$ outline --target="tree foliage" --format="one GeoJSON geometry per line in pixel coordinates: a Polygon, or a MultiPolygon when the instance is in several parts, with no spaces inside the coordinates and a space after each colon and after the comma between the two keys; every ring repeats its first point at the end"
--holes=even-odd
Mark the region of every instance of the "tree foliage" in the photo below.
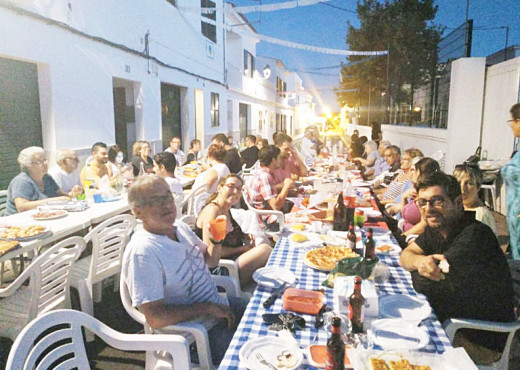
{"type": "Polygon", "coordinates": [[[381,96],[382,92],[389,93],[393,101],[397,103],[408,101],[416,88],[425,84],[436,69],[437,61],[437,46],[443,30],[432,22],[438,9],[433,0],[387,0],[383,2],[375,0],[358,0],[357,11],[360,27],[356,28],[348,22],[346,40],[349,50],[363,51],[390,50],[390,55],[377,57],[365,62],[354,64],[367,57],[357,56],[347,57],[348,63],[342,67],[342,77],[337,97],[341,105],[364,105],[368,101],[369,89],[372,96],[381,96]],[[341,92],[341,90],[350,90],[357,89],[353,92],[341,92]]]}

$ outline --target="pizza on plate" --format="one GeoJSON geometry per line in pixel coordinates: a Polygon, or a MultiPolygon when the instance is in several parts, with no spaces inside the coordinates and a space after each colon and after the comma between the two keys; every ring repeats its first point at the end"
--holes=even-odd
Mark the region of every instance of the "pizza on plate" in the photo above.
{"type": "Polygon", "coordinates": [[[18,246],[19,246],[19,243],[16,241],[14,241],[0,240],[0,256],[5,254],[7,253],[18,246]]]}
{"type": "Polygon", "coordinates": [[[359,255],[351,250],[352,249],[342,246],[327,246],[324,247],[313,249],[306,253],[304,258],[304,262],[310,266],[317,269],[330,271],[335,267],[336,263],[342,259],[347,258],[358,257],[359,255]]]}
{"type": "Polygon", "coordinates": [[[386,361],[383,359],[372,357],[370,357],[370,364],[372,370],[431,370],[430,366],[424,365],[412,365],[409,360],[405,359],[396,360],[392,360],[386,361]]]}

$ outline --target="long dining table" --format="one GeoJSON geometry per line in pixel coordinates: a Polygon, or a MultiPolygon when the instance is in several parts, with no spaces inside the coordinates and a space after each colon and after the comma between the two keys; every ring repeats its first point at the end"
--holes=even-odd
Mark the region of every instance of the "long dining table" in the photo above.
{"type": "Polygon", "coordinates": [[[42,237],[20,242],[20,247],[12,250],[0,256],[0,263],[17,257],[26,253],[37,254],[40,247],[64,238],[92,226],[100,223],[112,217],[130,211],[126,195],[115,201],[98,203],[89,203],[89,207],[86,210],[77,212],[69,212],[63,217],[55,219],[43,220],[36,220],[32,217],[38,210],[31,210],[0,218],[0,226],[23,225],[40,225],[48,228],[48,232],[42,235],[42,237]]]}
{"type": "MultiPolygon", "coordinates": [[[[270,331],[268,325],[263,323],[262,315],[268,313],[284,313],[282,298],[278,298],[270,308],[264,309],[263,304],[274,290],[258,285],[239,324],[236,332],[221,364],[219,369],[246,369],[245,364],[240,361],[239,354],[240,350],[249,339],[265,336],[277,336],[276,332],[270,331]]],[[[308,290],[323,289],[322,284],[328,273],[316,270],[304,264],[303,259],[307,249],[296,247],[285,235],[279,239],[266,266],[276,266],[290,271],[297,277],[297,281],[292,287],[308,290]]],[[[389,276],[387,281],[376,285],[378,297],[393,294],[402,294],[411,295],[421,300],[426,301],[425,297],[415,292],[411,280],[411,274],[399,266],[399,253],[396,249],[397,253],[385,254],[378,254],[380,261],[388,266],[389,276]]],[[[435,314],[432,312],[429,317],[422,321],[421,326],[428,332],[429,342],[421,351],[426,353],[439,354],[452,348],[451,344],[435,314]]],[[[296,331],[295,338],[302,349],[312,344],[325,344],[330,334],[325,328],[315,329],[315,319],[314,315],[298,314],[306,320],[306,329],[296,331]]],[[[373,233],[376,246],[389,245],[399,248],[394,238],[388,231],[377,228],[378,232],[373,233]]],[[[333,289],[325,287],[325,304],[329,307],[333,307],[333,289]]],[[[303,368],[315,368],[309,365],[308,359],[304,359],[303,368]]]]}

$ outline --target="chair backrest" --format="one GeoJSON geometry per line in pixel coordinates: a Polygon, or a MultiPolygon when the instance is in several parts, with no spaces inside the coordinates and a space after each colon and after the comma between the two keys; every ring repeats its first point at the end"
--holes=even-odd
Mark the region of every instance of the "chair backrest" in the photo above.
{"type": "Polygon", "coordinates": [[[242,197],[245,203],[248,208],[248,209],[252,210],[256,210],[257,209],[253,207],[249,201],[249,199],[247,194],[247,190],[245,186],[244,185],[242,192],[242,197]]]}
{"type": "Polygon", "coordinates": [[[132,215],[126,214],[118,215],[107,220],[98,225],[85,236],[86,243],[92,241],[92,255],[88,278],[92,284],[99,282],[106,278],[120,273],[123,254],[125,248],[136,225],[136,220],[132,215]]]}
{"type": "MultiPolygon", "coordinates": [[[[70,307],[70,297],[69,293],[70,277],[70,273],[74,262],[79,256],[85,245],[84,239],[76,236],[67,239],[54,245],[38,257],[31,263],[26,271],[30,274],[30,278],[31,300],[29,310],[29,321],[44,313],[57,308],[70,307]]],[[[21,279],[25,272],[18,277],[21,279]]]]}
{"type": "Polygon", "coordinates": [[[182,203],[182,206],[180,210],[178,208],[177,213],[177,218],[180,218],[182,215],[182,207],[183,209],[185,205],[186,207],[186,215],[195,215],[194,205],[195,201],[195,198],[203,194],[207,193],[208,188],[208,184],[204,184],[195,189],[192,189],[192,192],[186,197],[182,203]]]}
{"type": "Polygon", "coordinates": [[[151,330],[146,321],[145,315],[138,310],[138,309],[133,306],[128,287],[126,283],[126,272],[124,269],[121,271],[120,282],[120,295],[123,306],[128,314],[136,321],[144,326],[145,332],[150,334],[151,330]]]}
{"type": "Polygon", "coordinates": [[[0,217],[2,217],[4,216],[6,212],[7,202],[7,190],[0,190],[0,217]]]}
{"type": "Polygon", "coordinates": [[[70,369],[74,368],[83,369],[90,369],[89,363],[82,335],[82,327],[91,331],[108,344],[116,348],[126,350],[156,350],[169,352],[173,359],[175,368],[184,369],[190,367],[188,345],[185,339],[177,335],[159,336],[150,336],[138,334],[122,334],[110,328],[93,317],[79,311],[71,310],[57,310],[41,316],[27,325],[13,343],[7,362],[6,369],[70,369]]]}
{"type": "Polygon", "coordinates": [[[194,199],[193,204],[193,216],[198,217],[199,214],[206,203],[206,202],[211,195],[208,192],[197,195],[194,199]]]}

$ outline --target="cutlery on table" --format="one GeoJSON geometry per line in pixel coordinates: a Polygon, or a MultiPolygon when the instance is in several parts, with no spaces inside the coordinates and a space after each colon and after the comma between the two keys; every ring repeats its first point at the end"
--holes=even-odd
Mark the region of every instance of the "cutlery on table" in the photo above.
{"type": "Polygon", "coordinates": [[[264,365],[269,367],[270,369],[277,370],[277,368],[266,360],[264,358],[258,351],[256,354],[256,356],[260,363],[264,365]]]}
{"type": "Polygon", "coordinates": [[[282,285],[275,289],[275,290],[263,304],[264,309],[265,308],[269,308],[276,300],[278,298],[281,296],[289,284],[288,282],[284,282],[282,285]]]}

